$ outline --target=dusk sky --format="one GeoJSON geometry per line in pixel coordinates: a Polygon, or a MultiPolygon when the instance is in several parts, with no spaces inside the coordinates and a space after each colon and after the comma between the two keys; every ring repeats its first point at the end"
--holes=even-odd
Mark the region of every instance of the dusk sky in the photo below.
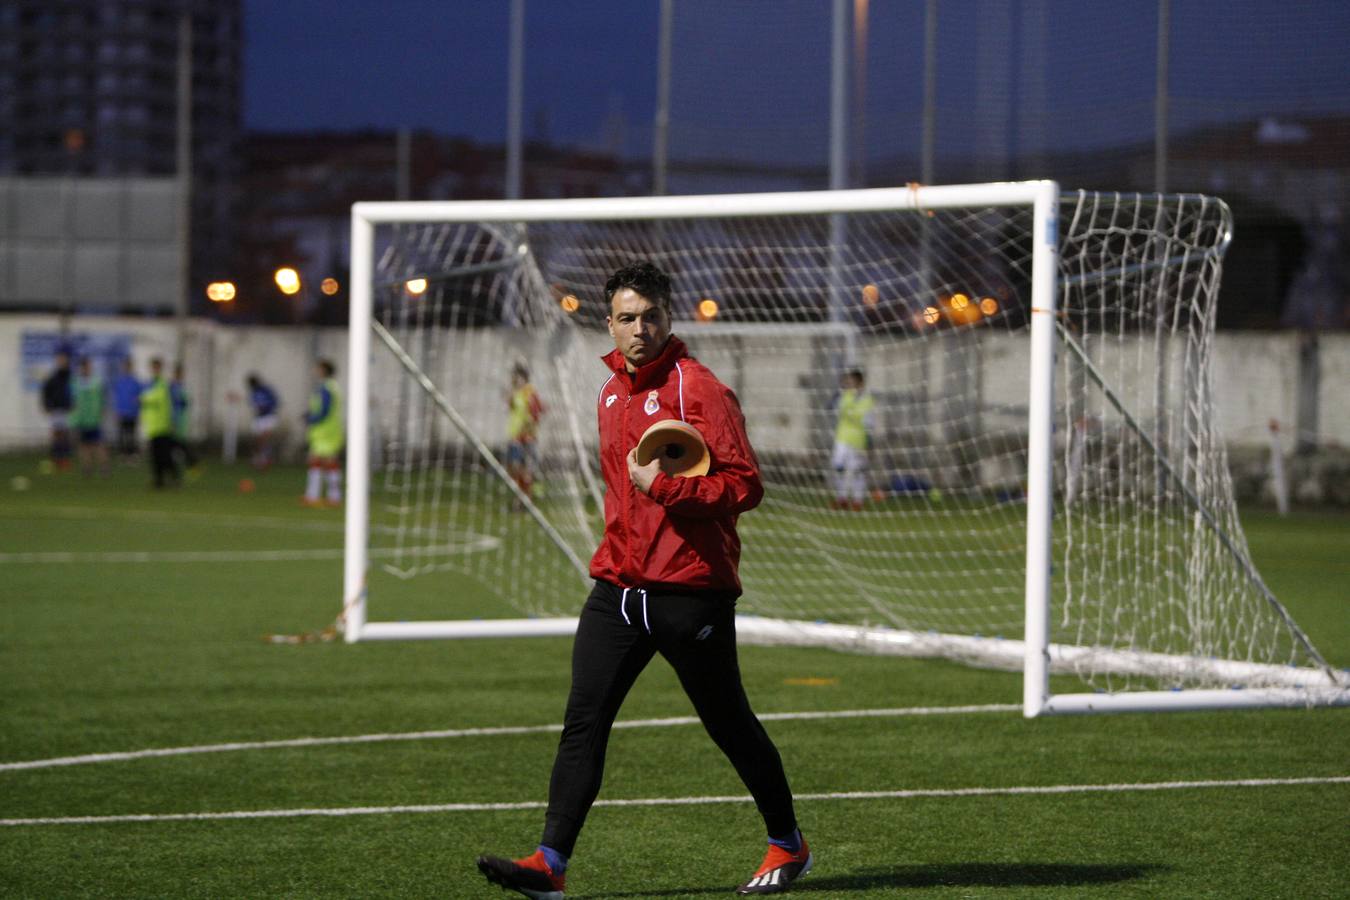
{"type": "MultiPolygon", "coordinates": [[[[505,136],[509,0],[246,0],[245,121],[250,129],[289,130],[411,127],[499,142],[505,136]]],[[[1010,133],[1017,146],[1094,145],[1151,139],[1157,8],[1153,0],[1123,2],[944,0],[939,12],[939,150],[1010,133]]],[[[830,0],[675,0],[671,156],[715,156],[823,163],[828,133],[830,0]]],[[[1268,0],[1174,0],[1171,64],[1172,126],[1178,132],[1203,121],[1277,114],[1350,113],[1350,4],[1341,0],[1285,4],[1268,0]]],[[[619,146],[632,156],[649,154],[656,92],[657,0],[526,1],[525,135],[592,147],[619,146]]],[[[865,136],[869,158],[917,153],[922,98],[923,0],[872,0],[868,20],[865,136]]]]}

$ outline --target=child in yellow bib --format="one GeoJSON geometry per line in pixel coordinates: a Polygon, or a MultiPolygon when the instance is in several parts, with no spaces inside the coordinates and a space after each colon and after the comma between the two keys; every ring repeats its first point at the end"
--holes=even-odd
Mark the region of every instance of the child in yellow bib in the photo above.
{"type": "Polygon", "coordinates": [[[310,397],[308,411],[305,417],[308,447],[308,473],[306,491],[301,503],[308,506],[339,506],[342,502],[341,456],[345,443],[345,429],[343,416],[341,388],[334,376],[336,367],[328,359],[320,359],[315,368],[318,383],[310,397]],[[327,499],[322,496],[326,475],[327,499]]]}

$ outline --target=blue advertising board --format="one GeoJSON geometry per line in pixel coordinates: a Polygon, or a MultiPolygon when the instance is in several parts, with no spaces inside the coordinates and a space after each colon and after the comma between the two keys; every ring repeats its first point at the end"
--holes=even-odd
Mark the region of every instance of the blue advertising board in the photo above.
{"type": "Polygon", "coordinates": [[[73,365],[82,358],[90,358],[95,372],[109,382],[118,372],[122,361],[131,356],[132,340],[129,334],[109,333],[89,333],[46,331],[26,331],[21,334],[20,373],[25,392],[37,392],[54,366],[56,354],[63,351],[69,354],[73,365]]]}

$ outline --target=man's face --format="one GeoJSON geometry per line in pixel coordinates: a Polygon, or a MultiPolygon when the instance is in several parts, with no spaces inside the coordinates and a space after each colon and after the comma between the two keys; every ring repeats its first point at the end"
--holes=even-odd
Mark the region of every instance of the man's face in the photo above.
{"type": "Polygon", "coordinates": [[[611,300],[611,313],[607,320],[608,329],[616,347],[624,356],[629,372],[652,361],[663,351],[670,333],[670,323],[669,316],[665,309],[630,288],[622,288],[614,293],[611,300]]]}

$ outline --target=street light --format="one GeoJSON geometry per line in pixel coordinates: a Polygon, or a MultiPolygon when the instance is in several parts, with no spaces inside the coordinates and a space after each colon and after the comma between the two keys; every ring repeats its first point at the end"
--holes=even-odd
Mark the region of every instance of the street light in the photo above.
{"type": "Polygon", "coordinates": [[[299,292],[301,288],[300,274],[293,267],[281,267],[274,273],[274,281],[283,294],[293,295],[299,292]]]}
{"type": "Polygon", "coordinates": [[[953,325],[971,325],[977,323],[982,316],[979,306],[971,300],[969,296],[963,293],[954,293],[947,301],[946,313],[949,320],[953,325]]]}
{"type": "Polygon", "coordinates": [[[320,287],[321,292],[327,296],[332,296],[338,293],[340,286],[339,282],[334,277],[327,277],[322,280],[320,287]]]}
{"type": "Polygon", "coordinates": [[[224,303],[229,302],[235,299],[237,292],[235,284],[228,281],[209,283],[206,288],[206,295],[211,302],[218,303],[224,303]]]}
{"type": "Polygon", "coordinates": [[[420,296],[426,292],[428,285],[427,279],[419,277],[407,280],[405,287],[408,293],[413,296],[420,296]]]}

